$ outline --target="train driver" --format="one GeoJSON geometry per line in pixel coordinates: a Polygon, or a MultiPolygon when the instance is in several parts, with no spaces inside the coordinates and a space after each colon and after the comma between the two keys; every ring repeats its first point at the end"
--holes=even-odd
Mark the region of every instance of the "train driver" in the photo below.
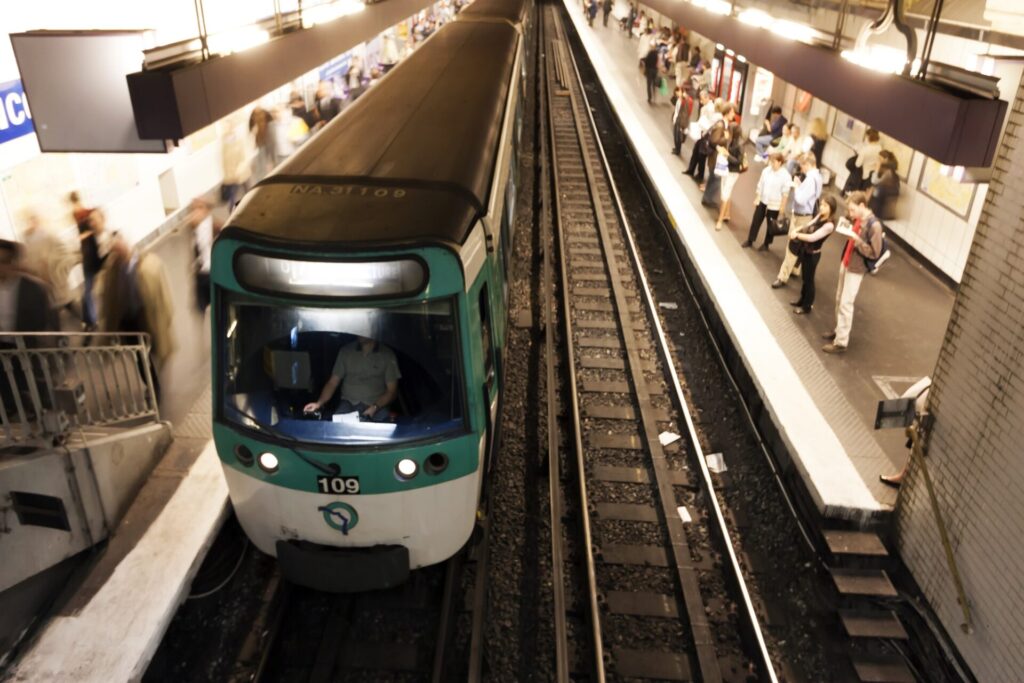
{"type": "Polygon", "coordinates": [[[338,413],[349,413],[356,411],[365,419],[377,422],[390,421],[392,414],[388,407],[397,396],[398,381],[401,377],[396,356],[391,349],[368,337],[358,336],[356,341],[350,343],[341,348],[334,364],[331,376],[324,386],[317,401],[304,405],[304,412],[309,413],[317,411],[330,400],[340,383],[341,387],[341,400],[338,407],[338,413]]]}

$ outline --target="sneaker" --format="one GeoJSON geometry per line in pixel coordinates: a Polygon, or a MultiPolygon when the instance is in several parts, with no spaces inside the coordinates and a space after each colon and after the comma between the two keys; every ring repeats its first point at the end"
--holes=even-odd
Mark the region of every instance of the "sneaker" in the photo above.
{"type": "Polygon", "coordinates": [[[828,354],[840,354],[845,352],[847,348],[846,346],[838,345],[833,342],[826,344],[822,347],[822,351],[828,354]]]}
{"type": "Polygon", "coordinates": [[[801,305],[801,301],[799,300],[795,301],[791,301],[790,304],[791,306],[796,307],[800,307],[801,305]]]}
{"type": "Polygon", "coordinates": [[[805,315],[811,313],[811,308],[799,307],[795,307],[793,310],[794,313],[798,315],[805,315]]]}
{"type": "Polygon", "coordinates": [[[767,243],[763,243],[759,249],[762,251],[769,251],[770,245],[767,243]]]}
{"type": "Polygon", "coordinates": [[[750,248],[753,244],[749,241],[745,241],[741,244],[741,248],[750,248]]]}
{"type": "Polygon", "coordinates": [[[785,286],[787,284],[779,279],[776,279],[771,285],[772,289],[777,289],[785,286]]]}
{"type": "Polygon", "coordinates": [[[833,341],[836,337],[836,333],[834,332],[829,332],[831,333],[826,333],[821,335],[821,338],[828,341],[833,341]]]}

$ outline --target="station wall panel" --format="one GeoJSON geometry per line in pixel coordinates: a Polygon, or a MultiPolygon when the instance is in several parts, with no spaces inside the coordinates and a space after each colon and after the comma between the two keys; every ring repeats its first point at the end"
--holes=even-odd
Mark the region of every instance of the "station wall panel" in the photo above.
{"type": "Polygon", "coordinates": [[[1024,465],[1020,443],[1024,413],[1024,225],[1024,83],[1020,82],[995,164],[995,170],[972,243],[935,374],[930,406],[935,422],[929,438],[927,462],[971,609],[973,633],[960,630],[964,620],[921,472],[913,468],[903,488],[898,521],[899,544],[902,557],[977,679],[983,681],[1019,681],[1024,661],[1019,635],[1024,629],[1024,597],[1019,568],[1024,560],[1024,465]]]}

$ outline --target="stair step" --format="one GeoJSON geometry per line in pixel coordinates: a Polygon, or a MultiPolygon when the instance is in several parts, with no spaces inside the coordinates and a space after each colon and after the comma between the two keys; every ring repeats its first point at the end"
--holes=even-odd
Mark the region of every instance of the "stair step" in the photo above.
{"type": "Polygon", "coordinates": [[[824,534],[825,540],[830,551],[836,555],[863,555],[877,557],[887,557],[889,554],[878,535],[872,532],[833,530],[826,530],[824,534]]]}
{"type": "Polygon", "coordinates": [[[840,617],[846,632],[850,637],[859,638],[880,638],[904,640],[908,640],[908,635],[903,625],[893,611],[885,610],[840,610],[840,617]]]}
{"type": "Polygon", "coordinates": [[[840,595],[849,596],[896,597],[898,594],[887,573],[883,570],[869,569],[841,568],[831,567],[829,570],[840,595]]]}
{"type": "Polygon", "coordinates": [[[895,658],[877,659],[870,659],[853,657],[853,665],[859,679],[864,683],[915,683],[915,678],[903,660],[895,658]]]}

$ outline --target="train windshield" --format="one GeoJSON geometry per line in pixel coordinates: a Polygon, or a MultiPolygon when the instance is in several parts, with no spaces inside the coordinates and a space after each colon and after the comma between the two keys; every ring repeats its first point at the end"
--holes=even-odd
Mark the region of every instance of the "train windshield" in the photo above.
{"type": "Polygon", "coordinates": [[[391,306],[359,308],[330,308],[272,304],[233,292],[225,292],[222,344],[222,411],[225,421],[250,429],[307,442],[343,446],[383,445],[438,437],[464,431],[462,381],[454,298],[391,306]]]}

